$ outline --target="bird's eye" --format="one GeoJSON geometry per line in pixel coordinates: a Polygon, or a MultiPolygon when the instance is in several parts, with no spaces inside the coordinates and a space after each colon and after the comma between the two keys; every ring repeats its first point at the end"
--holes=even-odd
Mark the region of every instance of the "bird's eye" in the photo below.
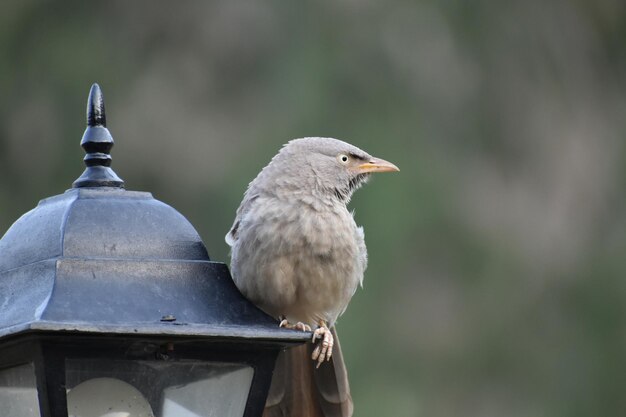
{"type": "Polygon", "coordinates": [[[349,161],[349,157],[348,156],[344,154],[340,154],[338,157],[339,161],[340,161],[345,164],[346,163],[349,161]]]}

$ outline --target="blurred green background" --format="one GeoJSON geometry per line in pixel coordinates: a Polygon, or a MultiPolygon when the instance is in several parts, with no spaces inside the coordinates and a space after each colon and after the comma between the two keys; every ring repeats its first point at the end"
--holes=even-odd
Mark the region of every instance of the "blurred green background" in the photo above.
{"type": "Polygon", "coordinates": [[[114,137],[113,167],[129,189],[149,191],[184,214],[197,227],[213,260],[228,261],[228,249],[224,240],[246,185],[288,139],[310,135],[341,138],[402,167],[401,173],[378,176],[352,199],[357,221],[365,227],[371,262],[361,289],[338,325],[351,377],[356,416],[530,416],[624,416],[626,405],[626,6],[624,0],[484,1],[338,1],[104,2],[11,0],[0,5],[0,234],[40,199],[64,192],[83,171],[81,141],[87,95],[92,82],[99,82],[106,98],[108,126],[114,137]]]}

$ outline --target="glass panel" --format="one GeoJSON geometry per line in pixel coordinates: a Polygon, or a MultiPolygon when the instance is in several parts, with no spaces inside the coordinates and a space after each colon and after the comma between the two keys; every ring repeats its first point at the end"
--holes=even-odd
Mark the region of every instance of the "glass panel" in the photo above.
{"type": "Polygon", "coordinates": [[[164,390],[163,409],[162,417],[197,417],[220,416],[242,416],[244,411],[253,375],[252,367],[240,367],[240,368],[213,375],[197,381],[177,386],[169,387],[164,390]]]}
{"type": "Polygon", "coordinates": [[[66,383],[68,391],[68,410],[71,417],[207,417],[211,416],[230,417],[241,417],[244,411],[254,372],[250,366],[237,364],[195,361],[136,361],[89,359],[66,359],[66,383]]]}
{"type": "Polygon", "coordinates": [[[40,416],[34,369],[33,364],[26,364],[6,369],[0,370],[0,417],[36,417],[40,416]]]}

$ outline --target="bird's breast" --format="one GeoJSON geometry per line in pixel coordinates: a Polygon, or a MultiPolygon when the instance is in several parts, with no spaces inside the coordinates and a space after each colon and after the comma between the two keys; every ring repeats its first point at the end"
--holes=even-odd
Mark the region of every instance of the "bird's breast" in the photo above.
{"type": "Polygon", "coordinates": [[[333,323],[343,310],[354,293],[363,275],[357,229],[354,219],[344,206],[320,210],[305,204],[287,204],[278,201],[265,201],[247,214],[240,227],[238,244],[233,247],[233,274],[238,285],[243,292],[271,315],[292,315],[294,319],[315,324],[320,318],[333,323]]]}

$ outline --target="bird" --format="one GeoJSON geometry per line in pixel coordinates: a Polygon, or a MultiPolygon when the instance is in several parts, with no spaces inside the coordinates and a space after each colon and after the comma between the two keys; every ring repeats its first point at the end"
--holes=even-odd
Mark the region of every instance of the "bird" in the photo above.
{"type": "Polygon", "coordinates": [[[354,192],[367,182],[373,173],[399,171],[398,167],[390,162],[373,156],[353,145],[335,138],[307,137],[288,141],[250,183],[237,210],[233,224],[224,239],[231,248],[231,273],[235,284],[242,294],[263,311],[278,320],[280,327],[303,331],[312,331],[312,343],[281,352],[278,357],[264,412],[264,417],[287,416],[309,417],[351,416],[353,409],[346,369],[334,326],[363,280],[368,261],[363,228],[357,225],[347,206],[354,192]]]}

